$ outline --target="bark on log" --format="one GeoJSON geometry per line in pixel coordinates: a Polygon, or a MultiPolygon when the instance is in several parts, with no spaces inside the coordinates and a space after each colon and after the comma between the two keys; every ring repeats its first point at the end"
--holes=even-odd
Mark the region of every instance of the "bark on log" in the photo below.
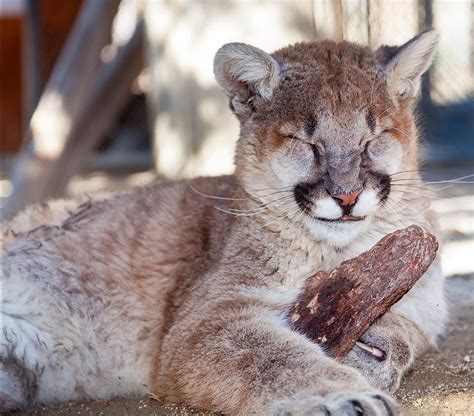
{"type": "Polygon", "coordinates": [[[438,245],[436,238],[417,226],[411,226],[385,236],[373,248],[357,257],[343,263],[329,273],[320,272],[308,279],[304,290],[289,313],[292,326],[319,344],[334,358],[344,357],[373,322],[382,315],[408,291],[427,270],[435,258],[438,245]]]}

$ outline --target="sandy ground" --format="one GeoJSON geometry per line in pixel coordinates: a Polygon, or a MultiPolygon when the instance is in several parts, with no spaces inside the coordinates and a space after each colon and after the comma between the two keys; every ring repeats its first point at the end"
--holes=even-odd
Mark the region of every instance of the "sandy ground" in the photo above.
{"type": "MultiPolygon", "coordinates": [[[[442,258],[447,279],[446,283],[448,299],[451,305],[451,320],[446,334],[436,350],[431,351],[419,360],[404,381],[401,388],[396,395],[403,407],[407,415],[450,415],[463,416],[474,415],[474,229],[474,185],[462,185],[438,184],[434,207],[438,211],[445,237],[442,258]]],[[[207,415],[205,413],[174,405],[165,405],[158,401],[148,398],[139,399],[120,399],[96,402],[70,403],[57,407],[39,408],[33,411],[17,415],[59,416],[66,415],[121,415],[125,416],[192,415],[207,415]]],[[[474,172],[472,165],[463,167],[439,168],[428,170],[424,175],[430,180],[438,180],[458,177],[474,172]]],[[[73,187],[81,191],[91,183],[90,177],[87,181],[77,180],[73,187]]],[[[134,182],[145,183],[150,179],[148,174],[132,178],[134,182]]]]}

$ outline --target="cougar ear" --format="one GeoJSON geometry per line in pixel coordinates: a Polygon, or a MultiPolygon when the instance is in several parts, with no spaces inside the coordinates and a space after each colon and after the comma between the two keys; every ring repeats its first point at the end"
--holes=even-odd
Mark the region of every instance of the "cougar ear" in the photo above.
{"type": "Polygon", "coordinates": [[[216,79],[219,84],[224,90],[230,101],[230,107],[240,119],[245,118],[255,110],[253,99],[256,95],[265,100],[270,100],[273,92],[280,80],[281,76],[281,68],[277,61],[271,56],[262,50],[253,46],[241,43],[230,43],[221,47],[216,54],[214,61],[214,71],[216,79]]]}
{"type": "Polygon", "coordinates": [[[383,46],[377,51],[383,63],[382,70],[386,77],[388,87],[393,93],[402,98],[414,97],[418,92],[420,84],[421,76],[430,66],[434,57],[439,38],[439,33],[435,30],[429,30],[419,34],[400,47],[391,47],[383,46]]]}

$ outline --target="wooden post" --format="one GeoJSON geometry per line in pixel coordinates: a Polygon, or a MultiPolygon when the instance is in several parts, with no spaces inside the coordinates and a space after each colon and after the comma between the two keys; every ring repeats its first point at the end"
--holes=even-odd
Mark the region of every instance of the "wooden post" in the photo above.
{"type": "Polygon", "coordinates": [[[53,195],[50,185],[54,178],[54,163],[60,158],[67,146],[75,123],[84,109],[99,67],[101,50],[110,42],[112,22],[119,4],[119,0],[86,0],[58,60],[44,92],[32,117],[28,133],[31,139],[27,139],[12,172],[12,180],[13,190],[4,207],[3,216],[8,219],[25,206],[53,195]]]}
{"type": "Polygon", "coordinates": [[[61,195],[64,191],[70,178],[79,168],[82,162],[111,128],[130,98],[130,87],[143,68],[143,22],[140,20],[133,35],[127,44],[119,48],[114,59],[105,65],[101,69],[93,86],[91,96],[87,101],[84,111],[74,125],[61,158],[54,164],[50,179],[49,188],[50,193],[54,195],[61,195]]]}
{"type": "MultiPolygon", "coordinates": [[[[421,98],[420,105],[424,115],[423,120],[425,128],[430,135],[429,125],[430,127],[432,123],[431,120],[433,117],[433,104],[431,98],[431,75],[432,71],[431,70],[422,75],[421,98]]],[[[433,9],[432,0],[418,0],[418,19],[419,31],[429,29],[433,27],[433,9]]]]}
{"type": "Polygon", "coordinates": [[[41,70],[41,60],[42,40],[39,21],[40,19],[40,6],[38,1],[34,0],[28,0],[26,4],[25,19],[23,31],[23,79],[24,95],[23,114],[23,122],[24,132],[28,130],[29,122],[31,116],[40,98],[43,85],[41,70]]]}

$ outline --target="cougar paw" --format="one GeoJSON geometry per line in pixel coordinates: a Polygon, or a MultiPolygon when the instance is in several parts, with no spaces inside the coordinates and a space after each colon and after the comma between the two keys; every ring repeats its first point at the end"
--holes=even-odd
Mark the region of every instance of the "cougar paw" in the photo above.
{"type": "Polygon", "coordinates": [[[327,397],[326,407],[328,411],[327,415],[337,416],[341,415],[348,416],[390,416],[401,415],[400,409],[396,402],[392,398],[385,394],[380,392],[368,392],[364,393],[352,392],[340,393],[333,394],[327,397]]]}
{"type": "Polygon", "coordinates": [[[269,416],[327,416],[328,414],[327,409],[324,403],[326,401],[321,397],[311,397],[307,398],[299,397],[295,397],[290,399],[280,401],[273,404],[268,413],[269,416]]]}
{"type": "Polygon", "coordinates": [[[393,399],[381,392],[370,392],[366,393],[356,392],[349,392],[345,393],[336,393],[326,397],[314,397],[308,398],[296,397],[291,399],[283,400],[273,404],[269,410],[268,415],[273,416],[392,416],[401,415],[399,407],[393,399]]]}

